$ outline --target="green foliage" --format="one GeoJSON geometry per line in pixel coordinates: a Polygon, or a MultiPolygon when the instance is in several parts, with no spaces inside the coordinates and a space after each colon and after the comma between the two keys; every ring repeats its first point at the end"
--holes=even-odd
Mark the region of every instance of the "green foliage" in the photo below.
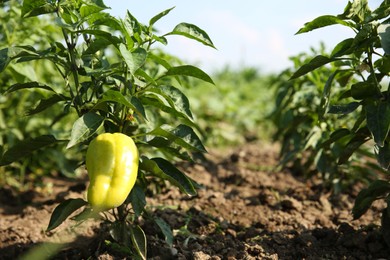
{"type": "MultiPolygon", "coordinates": [[[[149,25],[141,24],[129,11],[124,19],[114,18],[104,11],[108,8],[101,0],[81,1],[66,0],[48,1],[24,0],[22,4],[17,1],[7,2],[4,10],[13,10],[2,25],[4,29],[0,36],[0,69],[1,93],[6,111],[1,116],[8,125],[1,125],[1,129],[15,129],[22,132],[14,142],[5,138],[7,133],[2,133],[2,153],[0,164],[8,167],[21,162],[28,162],[29,158],[46,158],[42,149],[49,147],[53,155],[70,155],[80,167],[83,163],[85,150],[91,139],[103,132],[121,132],[133,137],[142,155],[136,187],[125,203],[112,212],[114,221],[110,225],[112,238],[131,255],[146,260],[146,236],[137,223],[138,217],[144,212],[146,191],[157,178],[167,182],[190,195],[196,195],[197,184],[172,164],[170,160],[192,160],[192,153],[206,152],[197,132],[198,127],[194,121],[188,99],[180,89],[181,83],[191,77],[213,84],[213,80],[203,71],[193,65],[184,65],[178,60],[158,50],[155,46],[159,44],[167,44],[170,35],[180,35],[197,41],[207,46],[214,47],[208,35],[197,26],[181,22],[170,32],[160,35],[154,25],[173,9],[168,9],[151,18],[149,25]],[[16,111],[13,107],[26,112],[22,120],[14,119],[16,111]],[[42,121],[38,124],[28,128],[29,123],[38,119],[42,121]],[[11,23],[20,23],[18,30],[13,30],[11,23]],[[23,35],[15,42],[14,33],[23,35]]],[[[73,220],[80,221],[97,216],[85,201],[80,199],[71,199],[61,203],[53,212],[47,231],[54,229],[77,210],[83,209],[73,220]]],[[[57,163],[59,171],[64,171],[64,164],[57,163]]]]}
{"type": "MultiPolygon", "coordinates": [[[[360,147],[360,143],[367,140],[361,136],[361,129],[356,136],[352,134],[354,127],[353,119],[359,117],[359,103],[349,97],[345,97],[346,84],[353,84],[357,81],[348,70],[343,69],[344,63],[332,63],[327,66],[320,66],[316,70],[294,79],[290,80],[294,73],[290,69],[281,73],[274,82],[277,91],[275,107],[270,116],[277,130],[273,138],[281,141],[281,165],[290,168],[294,173],[309,176],[320,172],[327,185],[331,185],[337,193],[353,182],[360,180],[364,181],[377,177],[369,172],[381,170],[374,164],[370,164],[367,156],[374,157],[367,147],[360,147]]],[[[323,45],[319,50],[312,49],[312,54],[305,53],[291,58],[295,65],[295,74],[305,68],[307,63],[313,62],[313,55],[321,54],[315,57],[326,57],[325,49],[323,45]]]]}
{"type": "MultiPolygon", "coordinates": [[[[26,150],[18,151],[10,148],[16,145],[22,146],[21,140],[31,140],[41,135],[55,135],[61,138],[71,126],[57,124],[59,118],[53,118],[49,111],[43,111],[30,119],[28,115],[36,113],[43,108],[45,103],[52,102],[56,97],[48,100],[50,92],[55,91],[46,84],[57,82],[58,78],[55,69],[48,60],[38,60],[27,63],[18,63],[10,62],[9,56],[13,54],[11,46],[33,45],[37,48],[49,48],[49,43],[60,39],[60,30],[53,25],[53,18],[42,19],[35,17],[28,19],[21,18],[21,5],[19,1],[13,0],[0,5],[0,66],[3,70],[7,65],[7,69],[0,73],[0,145],[3,152],[11,149],[2,160],[2,165],[13,150],[15,157],[22,153],[26,156],[24,160],[16,160],[12,159],[12,163],[2,167],[0,171],[0,185],[5,184],[11,185],[19,189],[27,188],[25,182],[27,178],[36,180],[43,174],[51,174],[52,169],[60,169],[61,173],[67,176],[74,175],[74,170],[77,166],[79,157],[72,153],[64,154],[56,144],[48,145],[45,153],[40,156],[31,157],[29,152],[34,150],[34,146],[28,146],[26,150]],[[39,78],[40,83],[36,82],[39,78]]],[[[61,111],[61,107],[53,105],[52,109],[61,111]]],[[[69,114],[65,119],[69,120],[71,116],[69,114]]]]}
{"type": "Polygon", "coordinates": [[[211,147],[218,146],[218,147],[241,143],[255,139],[264,139],[269,140],[271,133],[270,125],[267,116],[271,111],[272,107],[272,96],[273,92],[270,87],[272,76],[262,75],[256,68],[243,68],[237,71],[227,67],[214,73],[215,86],[212,87],[208,84],[204,84],[196,82],[193,86],[185,91],[190,101],[193,111],[197,118],[201,131],[204,135],[207,146],[211,147]]]}
{"type": "MultiPolygon", "coordinates": [[[[307,23],[297,33],[304,33],[330,25],[339,24],[349,28],[355,32],[355,37],[346,39],[337,44],[329,55],[323,53],[299,63],[295,72],[287,75],[291,79],[287,84],[289,88],[280,83],[279,96],[277,105],[281,106],[276,113],[276,124],[280,127],[279,136],[283,141],[282,154],[286,161],[291,161],[304,167],[314,165],[316,171],[334,173],[333,180],[342,174],[349,174],[355,177],[359,173],[358,169],[377,178],[384,176],[386,180],[373,180],[366,178],[371,182],[368,188],[361,191],[355,202],[353,213],[356,219],[366,212],[373,202],[378,199],[384,199],[389,203],[389,182],[387,178],[390,162],[390,140],[389,133],[390,125],[389,112],[390,96],[388,86],[390,68],[389,64],[388,47],[389,33],[387,29],[390,4],[386,0],[373,12],[369,9],[367,0],[348,2],[342,14],[336,16],[328,15],[319,17],[307,23]],[[309,86],[309,93],[299,102],[295,102],[294,98],[307,92],[309,86]],[[285,130],[281,128],[290,124],[294,125],[294,129],[285,130]],[[378,163],[373,166],[369,157],[376,157],[378,163]],[[295,162],[291,156],[301,155],[295,162]],[[300,160],[305,160],[308,164],[302,164],[300,160]],[[382,167],[383,176],[380,171],[378,166],[382,167]]],[[[383,212],[382,224],[385,231],[384,234],[388,234],[390,229],[388,217],[389,205],[383,212]]],[[[390,241],[389,236],[385,240],[390,241]]]]}
{"type": "Polygon", "coordinates": [[[72,214],[77,210],[87,204],[88,203],[81,199],[70,199],[62,203],[54,210],[47,229],[49,231],[56,228],[57,227],[72,214]]]}

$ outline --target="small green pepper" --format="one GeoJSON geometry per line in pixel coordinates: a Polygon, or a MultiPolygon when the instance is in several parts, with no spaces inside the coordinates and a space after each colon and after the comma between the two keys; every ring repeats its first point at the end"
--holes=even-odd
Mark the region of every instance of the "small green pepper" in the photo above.
{"type": "Polygon", "coordinates": [[[108,210],[120,206],[126,199],[133,187],[137,178],[139,159],[139,155],[138,150],[132,138],[121,133],[105,133],[97,136],[89,145],[86,156],[86,165],[90,181],[87,194],[87,199],[91,206],[100,210],[108,210]]]}

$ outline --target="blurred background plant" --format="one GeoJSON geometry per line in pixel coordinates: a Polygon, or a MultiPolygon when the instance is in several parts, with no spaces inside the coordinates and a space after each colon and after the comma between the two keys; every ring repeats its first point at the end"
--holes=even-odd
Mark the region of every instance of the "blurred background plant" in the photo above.
{"type": "Polygon", "coordinates": [[[228,66],[212,74],[216,86],[207,85],[199,81],[190,88],[186,90],[195,115],[204,135],[206,146],[211,147],[223,147],[240,144],[259,139],[269,141],[272,134],[271,124],[267,117],[271,111],[273,106],[273,91],[270,87],[273,76],[271,75],[262,74],[260,70],[252,67],[243,67],[240,69],[233,69],[228,66]]]}
{"type": "MultiPolygon", "coordinates": [[[[35,82],[39,79],[40,83],[59,88],[61,80],[60,76],[50,62],[46,60],[37,60],[27,63],[10,63],[6,69],[0,73],[0,145],[2,153],[22,140],[28,139],[48,132],[60,138],[72,129],[72,118],[53,118],[54,114],[62,115],[61,106],[53,106],[50,111],[44,111],[35,115],[40,109],[39,103],[48,98],[48,92],[41,89],[28,89],[18,92],[6,93],[8,87],[16,83],[35,82]],[[33,113],[35,117],[30,117],[33,113]]],[[[0,50],[9,46],[26,45],[32,45],[40,49],[45,49],[50,47],[49,43],[60,39],[61,31],[54,25],[52,17],[24,19],[21,16],[21,0],[10,0],[0,4],[0,50]]],[[[8,185],[23,190],[36,186],[44,185],[40,180],[42,176],[57,174],[69,177],[75,176],[74,171],[78,165],[79,158],[74,158],[75,154],[65,156],[60,147],[49,147],[46,151],[38,156],[32,156],[0,168],[0,185],[8,185]]],[[[8,61],[0,59],[0,67],[4,67],[8,61]]]]}

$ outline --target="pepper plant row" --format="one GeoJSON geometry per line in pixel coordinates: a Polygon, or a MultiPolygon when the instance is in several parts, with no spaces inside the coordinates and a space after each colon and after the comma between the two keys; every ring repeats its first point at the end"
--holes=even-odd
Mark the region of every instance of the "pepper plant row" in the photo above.
{"type": "Polygon", "coordinates": [[[294,72],[286,71],[281,75],[285,80],[278,81],[279,93],[277,100],[277,107],[272,116],[279,129],[276,136],[282,140],[282,163],[304,171],[320,172],[333,183],[340,184],[344,179],[353,178],[369,182],[368,187],[360,192],[356,199],[352,214],[355,219],[363,215],[376,199],[386,200],[387,206],[382,213],[382,227],[384,236],[390,247],[390,182],[389,178],[390,162],[390,95],[389,84],[390,62],[390,1],[384,1],[374,10],[369,9],[368,0],[355,0],[347,3],[343,13],[336,15],[323,15],[304,25],[296,34],[305,33],[331,25],[343,26],[353,31],[355,36],[344,40],[337,44],[328,55],[322,49],[312,57],[307,55],[294,57],[298,68],[294,72]]]}

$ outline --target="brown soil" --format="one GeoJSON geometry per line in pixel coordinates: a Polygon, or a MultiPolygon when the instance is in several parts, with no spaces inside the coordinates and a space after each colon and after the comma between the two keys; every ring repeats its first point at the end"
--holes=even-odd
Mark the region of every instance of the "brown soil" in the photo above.
{"type": "MultiPolygon", "coordinates": [[[[207,162],[201,165],[181,165],[182,169],[203,186],[196,197],[190,199],[175,188],[163,189],[160,195],[148,200],[149,210],[154,217],[160,217],[172,227],[174,236],[173,248],[167,244],[161,231],[155,223],[147,219],[141,222],[148,239],[148,259],[389,259],[390,252],[379,231],[380,212],[384,205],[377,203],[360,220],[352,220],[351,211],[354,199],[361,187],[352,187],[348,194],[334,195],[325,189],[315,180],[306,181],[286,171],[274,171],[277,160],[277,149],[273,146],[261,143],[254,143],[229,151],[210,152],[207,162]]],[[[60,259],[126,259],[121,253],[104,243],[104,239],[109,240],[109,235],[105,235],[105,228],[94,222],[88,222],[76,227],[69,220],[49,234],[45,232],[51,213],[57,204],[67,198],[76,198],[84,196],[85,185],[80,181],[49,179],[53,184],[52,195],[33,192],[14,194],[9,188],[0,189],[0,259],[15,259],[39,244],[48,252],[57,243],[69,243],[53,258],[60,259]]]]}

